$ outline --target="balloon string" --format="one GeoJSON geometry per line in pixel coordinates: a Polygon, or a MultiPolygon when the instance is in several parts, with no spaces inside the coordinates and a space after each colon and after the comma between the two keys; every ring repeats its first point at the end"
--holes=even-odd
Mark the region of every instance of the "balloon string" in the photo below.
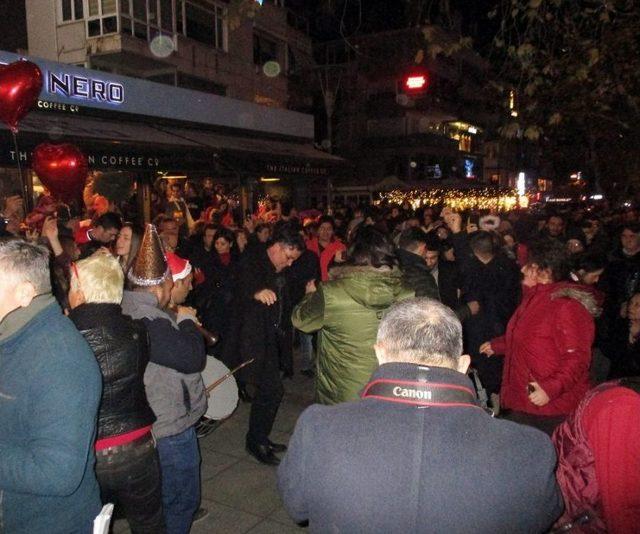
{"type": "Polygon", "coordinates": [[[20,161],[20,154],[17,139],[17,134],[15,130],[11,129],[14,146],[16,157],[17,167],[21,184],[24,207],[25,213],[29,213],[31,210],[31,206],[32,202],[29,196],[29,189],[25,179],[23,175],[22,167],[20,161]]]}

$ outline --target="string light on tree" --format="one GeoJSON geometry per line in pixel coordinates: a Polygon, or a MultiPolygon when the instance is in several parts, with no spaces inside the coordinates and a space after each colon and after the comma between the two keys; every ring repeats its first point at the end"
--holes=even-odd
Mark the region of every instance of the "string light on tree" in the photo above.
{"type": "Polygon", "coordinates": [[[434,188],[425,190],[411,190],[407,191],[395,190],[381,194],[380,198],[390,203],[401,205],[406,201],[415,209],[426,206],[444,206],[449,207],[456,211],[475,210],[495,210],[501,212],[509,211],[520,207],[518,192],[513,189],[497,189],[493,188],[471,189],[448,189],[434,188]]]}

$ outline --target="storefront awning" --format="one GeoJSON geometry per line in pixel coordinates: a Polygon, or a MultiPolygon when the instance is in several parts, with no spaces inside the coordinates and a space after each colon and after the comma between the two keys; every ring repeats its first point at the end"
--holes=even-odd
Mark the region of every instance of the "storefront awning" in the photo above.
{"type": "MultiPolygon", "coordinates": [[[[100,169],[137,170],[152,170],[175,169],[211,171],[213,166],[219,163],[243,174],[256,174],[262,176],[321,176],[331,174],[344,163],[342,159],[315,149],[311,144],[293,141],[214,132],[209,130],[163,124],[159,125],[147,122],[120,121],[74,115],[62,115],[33,112],[20,122],[18,142],[21,161],[27,162],[34,147],[41,142],[71,142],[78,145],[89,158],[90,167],[100,169]]],[[[4,130],[0,159],[6,163],[16,162],[16,155],[8,130],[4,130]]]]}

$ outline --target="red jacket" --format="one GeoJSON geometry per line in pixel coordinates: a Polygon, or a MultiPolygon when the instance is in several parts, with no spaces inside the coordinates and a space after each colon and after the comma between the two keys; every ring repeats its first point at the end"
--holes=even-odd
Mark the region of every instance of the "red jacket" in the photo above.
{"type": "Polygon", "coordinates": [[[508,323],[506,334],[491,341],[492,348],[496,354],[505,354],[501,396],[501,403],[505,408],[536,415],[555,416],[566,415],[573,411],[589,388],[589,368],[591,360],[591,348],[594,338],[595,328],[593,316],[598,311],[592,295],[574,284],[562,282],[550,284],[540,284],[523,290],[523,300],[508,323]],[[528,384],[535,380],[550,397],[550,402],[542,407],[535,406],[528,398],[528,384]]]}
{"type": "Polygon", "coordinates": [[[92,240],[89,234],[90,229],[91,231],[91,226],[81,226],[75,231],[74,235],[74,239],[77,245],[83,245],[90,242],[92,240]]]}
{"type": "Polygon", "coordinates": [[[330,263],[334,258],[337,252],[347,249],[346,247],[340,240],[336,239],[330,242],[320,254],[318,240],[317,238],[313,238],[306,241],[307,250],[308,249],[316,253],[319,257],[320,263],[321,280],[324,282],[329,279],[328,272],[330,263]]]}
{"type": "Polygon", "coordinates": [[[563,524],[585,512],[590,512],[591,522],[575,531],[579,533],[604,532],[623,534],[638,532],[640,521],[640,395],[631,389],[619,386],[617,381],[603,384],[588,393],[577,409],[554,433],[553,441],[558,453],[557,479],[565,501],[565,511],[558,524],[563,524]]]}

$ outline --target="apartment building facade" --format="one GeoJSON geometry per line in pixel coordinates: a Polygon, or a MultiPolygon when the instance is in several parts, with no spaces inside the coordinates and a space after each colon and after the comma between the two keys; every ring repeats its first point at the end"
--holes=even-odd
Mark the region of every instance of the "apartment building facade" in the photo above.
{"type": "Polygon", "coordinates": [[[249,9],[242,9],[243,4],[218,0],[26,0],[29,54],[45,59],[206,92],[280,108],[300,107],[300,98],[290,98],[289,78],[295,71],[311,61],[311,41],[305,30],[305,22],[284,7],[284,0],[265,0],[249,9]]]}

